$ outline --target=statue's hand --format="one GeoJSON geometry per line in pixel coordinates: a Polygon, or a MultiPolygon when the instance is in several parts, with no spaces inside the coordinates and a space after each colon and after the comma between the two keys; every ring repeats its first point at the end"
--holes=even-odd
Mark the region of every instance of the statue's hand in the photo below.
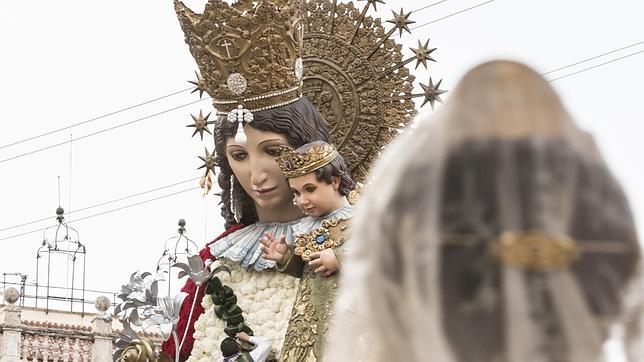
{"type": "Polygon", "coordinates": [[[309,265],[314,268],[314,273],[322,274],[325,278],[340,270],[340,263],[337,258],[335,252],[330,248],[322,251],[311,254],[309,265]]]}
{"type": "Polygon", "coordinates": [[[285,235],[280,237],[279,242],[271,233],[267,233],[264,237],[260,239],[262,255],[262,257],[266,259],[275,261],[278,263],[282,264],[287,260],[284,260],[288,249],[288,244],[287,246],[285,239],[285,235]]]}

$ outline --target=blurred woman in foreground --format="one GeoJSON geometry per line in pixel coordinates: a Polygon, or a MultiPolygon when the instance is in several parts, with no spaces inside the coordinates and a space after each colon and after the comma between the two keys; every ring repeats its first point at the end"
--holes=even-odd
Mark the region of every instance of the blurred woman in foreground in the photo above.
{"type": "Polygon", "coordinates": [[[642,314],[642,281],[640,277],[640,248],[627,199],[602,158],[591,136],[577,127],[548,83],[534,71],[512,61],[495,61],[476,67],[464,77],[446,106],[432,118],[404,136],[385,153],[372,174],[372,181],[356,213],[352,234],[354,242],[343,271],[336,318],[327,355],[331,360],[408,361],[562,361],[585,362],[602,360],[602,348],[612,326],[621,325],[628,360],[643,360],[639,324],[642,314]]]}

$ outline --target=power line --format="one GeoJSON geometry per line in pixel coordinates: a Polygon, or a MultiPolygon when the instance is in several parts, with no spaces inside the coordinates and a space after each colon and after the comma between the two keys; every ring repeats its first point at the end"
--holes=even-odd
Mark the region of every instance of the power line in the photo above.
{"type": "Polygon", "coordinates": [[[644,53],[644,50],[641,50],[634,53],[629,54],[621,57],[610,60],[587,68],[571,73],[564,75],[547,81],[551,82],[584,72],[604,65],[618,61],[623,59],[628,58],[641,53],[644,53]]]}
{"type": "MultiPolygon", "coordinates": [[[[144,191],[133,194],[123,197],[103,202],[97,204],[74,210],[73,214],[83,211],[102,206],[121,201],[131,198],[146,194],[179,185],[185,183],[198,180],[200,178],[198,177],[179,182],[144,191]]],[[[21,224],[8,227],[1,229],[0,228],[0,232],[32,224],[53,219],[53,216],[27,222],[21,224]]],[[[68,215],[72,214],[71,211],[68,215]]]]}
{"type": "Polygon", "coordinates": [[[618,49],[617,49],[589,58],[558,68],[541,74],[541,76],[544,76],[548,74],[552,73],[584,63],[616,52],[636,46],[642,44],[644,44],[644,40],[618,49]]]}
{"type": "MultiPolygon", "coordinates": [[[[627,46],[616,49],[567,65],[541,74],[543,76],[584,63],[589,61],[633,47],[644,43],[644,40],[627,46]]],[[[571,73],[549,80],[551,82],[577,74],[620,60],[639,54],[644,52],[643,50],[617,58],[571,73]]],[[[489,0],[451,14],[411,28],[410,30],[414,30],[419,28],[445,19],[471,10],[493,2],[496,0],[489,0]]],[[[447,0],[443,0],[429,5],[416,11],[436,5],[447,0]]]]}
{"type": "MultiPolygon", "coordinates": [[[[199,189],[199,187],[193,187],[188,189],[168,194],[151,199],[128,205],[117,208],[99,213],[87,216],[74,220],[76,222],[87,219],[107,214],[125,209],[158,200],[168,197],[187,192],[199,189]]],[[[42,231],[46,230],[48,228],[41,228],[27,232],[6,237],[0,239],[2,241],[42,231]]],[[[57,225],[53,225],[49,227],[55,227],[57,225]]]]}
{"type": "MultiPolygon", "coordinates": [[[[210,99],[212,98],[209,97],[181,105],[162,111],[127,122],[111,127],[94,132],[71,140],[72,141],[77,141],[83,139],[102,133],[113,130],[118,128],[136,123],[166,113],[206,100],[210,99]]],[[[69,143],[71,141],[62,142],[37,149],[32,151],[21,154],[8,158],[0,160],[0,163],[2,163],[36,153],[41,152],[46,150],[64,145],[69,143]]]]}
{"type": "MultiPolygon", "coordinates": [[[[42,287],[42,288],[46,287],[41,284],[37,284],[34,282],[27,282],[23,283],[19,282],[13,282],[1,281],[0,285],[8,285],[21,286],[23,285],[27,287],[42,287]]],[[[84,289],[85,292],[97,293],[112,294],[118,294],[120,293],[114,292],[102,291],[90,289],[84,289]]],[[[53,285],[48,287],[50,288],[48,289],[68,290],[72,289],[68,287],[55,286],[53,285]]]]}
{"type": "Polygon", "coordinates": [[[412,11],[412,13],[416,13],[421,11],[439,4],[447,1],[449,0],[443,0],[425,6],[418,9],[412,11]]]}
{"type": "MultiPolygon", "coordinates": [[[[114,115],[158,101],[193,89],[192,87],[180,90],[158,97],[116,110],[84,121],[75,123],[64,127],[53,130],[34,136],[23,139],[7,144],[0,146],[0,149],[2,149],[16,145],[42,137],[79,126],[85,124],[89,123],[114,115]]],[[[412,11],[414,12],[418,12],[447,1],[449,0],[443,0],[427,5],[412,11]]]]}
{"type": "MultiPolygon", "coordinates": [[[[28,152],[4,159],[0,160],[0,163],[2,163],[43,151],[64,145],[70,142],[86,138],[108,131],[128,125],[178,109],[186,106],[191,105],[210,98],[205,98],[194,102],[189,103],[163,111],[112,127],[95,132],[66,142],[62,142],[44,147],[28,152]]],[[[38,135],[14,142],[6,145],[0,146],[1,149],[22,143],[31,140],[68,129],[74,127],[94,121],[138,107],[193,89],[191,87],[156,98],[131,106],[84,121],[38,135]]],[[[496,0],[489,1],[463,10],[425,24],[414,27],[412,30],[472,9],[496,0]]],[[[413,11],[418,12],[447,1],[449,0],[441,0],[413,11]]]]}
{"type": "Polygon", "coordinates": [[[163,96],[152,99],[130,106],[111,112],[80,122],[41,134],[27,138],[8,144],[0,146],[0,149],[2,149],[19,144],[42,137],[75,127],[81,125],[92,122],[120,113],[148,104],[179,94],[192,89],[193,88],[187,88],[163,96]]]}
{"type": "Polygon", "coordinates": [[[490,0],[485,2],[484,2],[470,7],[459,11],[440,18],[431,21],[423,24],[421,24],[411,28],[410,30],[414,30],[431,24],[448,18],[457,15],[474,9],[479,7],[493,2],[497,0],[490,0]]]}

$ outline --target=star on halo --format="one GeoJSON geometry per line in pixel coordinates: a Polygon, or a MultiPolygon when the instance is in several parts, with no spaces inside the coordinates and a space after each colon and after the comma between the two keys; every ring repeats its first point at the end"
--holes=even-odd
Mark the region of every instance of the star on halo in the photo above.
{"type": "MultiPolygon", "coordinates": [[[[377,3],[385,4],[384,0],[365,0],[368,2],[367,7],[373,5],[374,9],[374,11],[377,11],[376,4],[377,6],[377,3]]],[[[358,0],[361,1],[366,1],[364,0],[358,0]]]]}
{"type": "Polygon", "coordinates": [[[215,150],[211,153],[208,152],[207,148],[205,148],[205,156],[197,156],[205,163],[197,169],[207,168],[206,169],[206,173],[207,175],[210,171],[214,173],[214,168],[218,166],[216,161],[215,154],[215,150]]]}
{"type": "Polygon", "coordinates": [[[439,89],[441,82],[442,84],[442,79],[438,81],[437,85],[434,85],[431,77],[430,77],[428,85],[420,84],[424,92],[424,100],[421,106],[422,107],[428,102],[430,102],[433,111],[434,108],[434,102],[437,101],[440,103],[443,103],[442,98],[441,100],[440,95],[447,92],[446,90],[441,90],[439,89]]]}
{"type": "Polygon", "coordinates": [[[196,87],[190,92],[192,93],[197,92],[198,90],[200,99],[201,99],[203,94],[206,89],[206,85],[204,80],[195,70],[195,74],[197,79],[194,81],[187,81],[190,83],[194,85],[196,87]]]}
{"type": "Polygon", "coordinates": [[[407,14],[404,13],[402,7],[399,14],[392,10],[393,16],[394,14],[394,19],[392,20],[387,20],[387,22],[394,24],[399,31],[399,36],[402,36],[402,31],[405,30],[410,33],[412,32],[410,30],[408,26],[410,24],[416,23],[415,22],[408,19],[410,15],[413,12],[405,13],[407,14]]]}
{"type": "Polygon", "coordinates": [[[208,119],[211,113],[210,113],[204,117],[201,110],[200,111],[198,116],[190,114],[194,121],[194,124],[187,125],[186,127],[194,127],[195,129],[194,133],[193,133],[192,137],[198,133],[200,134],[201,140],[203,140],[203,132],[207,132],[207,133],[212,135],[207,125],[215,123],[214,121],[208,121],[208,119]]]}
{"type": "Polygon", "coordinates": [[[438,48],[429,48],[429,38],[422,46],[420,40],[418,40],[418,48],[414,49],[415,48],[410,48],[414,53],[417,61],[415,69],[422,63],[426,69],[427,67],[427,61],[436,61],[429,55],[433,52],[438,48]]]}

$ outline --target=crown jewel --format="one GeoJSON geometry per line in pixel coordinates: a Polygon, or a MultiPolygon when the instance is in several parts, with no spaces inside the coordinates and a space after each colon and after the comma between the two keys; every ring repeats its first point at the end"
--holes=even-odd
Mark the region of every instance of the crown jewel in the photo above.
{"type": "Polygon", "coordinates": [[[175,9],[185,35],[185,40],[200,69],[202,87],[213,99],[213,104],[220,113],[226,113],[236,109],[241,105],[243,109],[253,112],[280,106],[301,98],[301,55],[303,27],[301,23],[302,7],[302,0],[280,0],[240,1],[232,6],[222,0],[211,0],[206,4],[203,14],[196,14],[181,2],[175,0],[175,9]]]}
{"type": "Polygon", "coordinates": [[[334,146],[329,144],[315,144],[306,153],[300,153],[285,145],[279,147],[280,154],[276,159],[282,171],[287,178],[292,178],[304,175],[314,171],[328,164],[338,156],[338,153],[334,146]]]}

